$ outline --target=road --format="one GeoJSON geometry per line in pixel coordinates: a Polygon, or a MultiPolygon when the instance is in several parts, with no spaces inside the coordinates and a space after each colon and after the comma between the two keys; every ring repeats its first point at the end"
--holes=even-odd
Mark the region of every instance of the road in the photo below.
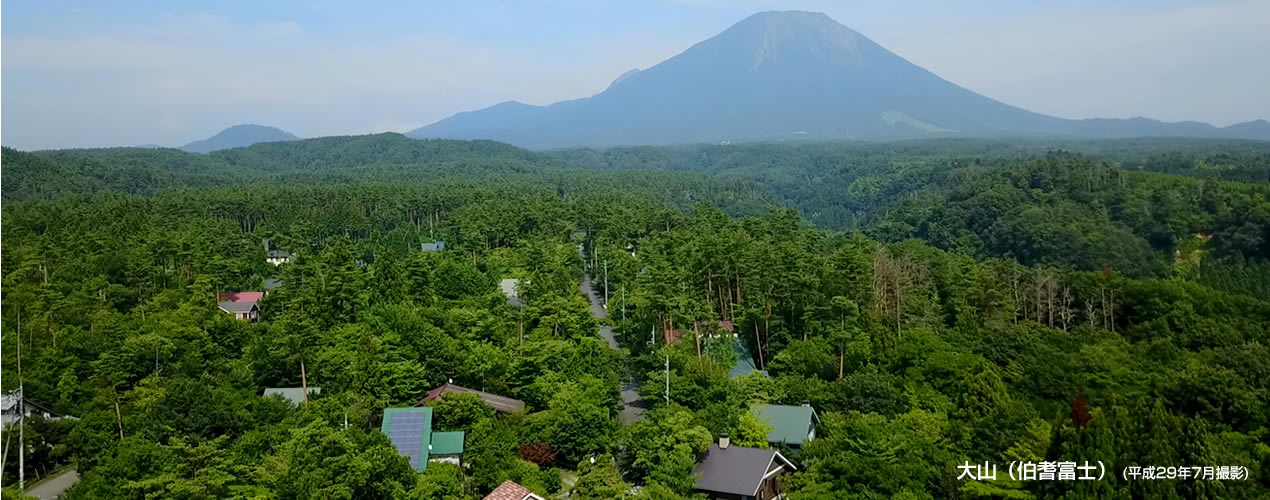
{"type": "Polygon", "coordinates": [[[56,476],[52,477],[25,491],[26,495],[43,500],[55,500],[74,484],[78,481],[79,477],[75,469],[69,469],[56,476]]]}
{"type": "MultiPolygon", "coordinates": [[[[633,375],[629,373],[622,385],[621,396],[623,407],[619,419],[622,425],[628,425],[643,418],[643,414],[646,410],[646,405],[640,398],[638,392],[638,384],[633,375]]],[[[589,270],[584,269],[584,278],[580,285],[579,290],[587,297],[590,304],[590,311],[595,318],[600,319],[608,318],[601,298],[594,288],[589,270]]],[[[621,351],[621,347],[617,341],[612,327],[608,325],[601,325],[599,332],[601,337],[605,339],[611,348],[621,351]]]]}

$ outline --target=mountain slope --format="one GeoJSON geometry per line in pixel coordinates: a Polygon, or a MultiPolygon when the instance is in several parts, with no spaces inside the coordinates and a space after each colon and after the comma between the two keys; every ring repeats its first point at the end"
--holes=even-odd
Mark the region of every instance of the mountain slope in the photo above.
{"type": "Polygon", "coordinates": [[[893,139],[919,137],[1030,135],[1093,137],[1119,137],[1149,135],[1270,138],[1256,126],[1227,130],[1192,122],[1168,124],[1152,120],[1066,120],[1027,111],[969,91],[913,64],[821,13],[786,11],[759,13],[649,69],[622,74],[604,91],[591,97],[540,107],[510,101],[473,112],[461,113],[406,134],[416,138],[494,139],[528,147],[602,146],[624,144],[663,144],[755,140],[893,139]]]}
{"type": "Polygon", "coordinates": [[[207,139],[193,142],[180,147],[183,151],[195,153],[206,153],[218,150],[250,146],[257,143],[269,142],[289,141],[299,139],[291,133],[272,127],[250,124],[243,124],[230,127],[207,139]]]}

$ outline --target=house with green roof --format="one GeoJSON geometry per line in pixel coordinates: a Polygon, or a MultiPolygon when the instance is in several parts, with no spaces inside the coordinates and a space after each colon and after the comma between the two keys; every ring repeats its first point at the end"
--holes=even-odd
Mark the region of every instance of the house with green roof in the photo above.
{"type": "Polygon", "coordinates": [[[280,388],[265,388],[263,395],[265,397],[276,395],[280,396],[294,406],[298,406],[302,403],[319,395],[321,391],[321,387],[308,387],[308,395],[306,398],[304,388],[298,387],[282,387],[280,388]]]}
{"type": "Polygon", "coordinates": [[[410,465],[420,472],[425,472],[428,462],[448,462],[461,466],[465,434],[461,431],[445,432],[432,432],[432,407],[385,408],[381,431],[388,437],[399,453],[408,457],[410,465]]]}
{"type": "Polygon", "coordinates": [[[751,413],[760,421],[773,426],[768,435],[768,442],[774,445],[783,444],[797,451],[805,441],[814,440],[816,426],[819,422],[818,416],[812,407],[808,404],[797,406],[786,405],[754,404],[751,409],[751,413]]]}
{"type": "Polygon", "coordinates": [[[764,376],[768,376],[767,370],[759,370],[754,361],[755,359],[740,338],[733,337],[733,351],[736,356],[736,361],[729,372],[729,376],[734,378],[757,372],[764,376]]]}
{"type": "Polygon", "coordinates": [[[429,452],[429,462],[446,462],[461,466],[461,461],[464,448],[464,443],[465,433],[462,431],[451,431],[447,432],[433,432],[429,452]]]}

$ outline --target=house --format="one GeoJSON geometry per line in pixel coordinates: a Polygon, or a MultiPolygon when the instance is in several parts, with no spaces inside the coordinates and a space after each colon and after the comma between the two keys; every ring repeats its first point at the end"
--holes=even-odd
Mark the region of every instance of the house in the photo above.
{"type": "Polygon", "coordinates": [[[308,398],[304,397],[304,389],[300,387],[287,387],[283,388],[266,388],[262,396],[266,397],[277,395],[290,402],[293,406],[297,406],[308,399],[315,397],[321,393],[321,387],[308,387],[308,398]]]}
{"type": "Polygon", "coordinates": [[[759,370],[754,362],[754,358],[742,341],[738,338],[733,338],[733,351],[736,355],[737,360],[733,367],[729,373],[730,377],[735,377],[744,376],[753,373],[758,373],[765,377],[769,375],[766,370],[759,370]]]}
{"type": "Polygon", "coordinates": [[[796,467],[778,452],[774,450],[735,446],[730,446],[729,439],[725,433],[716,444],[712,444],[703,460],[697,465],[694,473],[698,478],[695,488],[709,500],[779,500],[784,498],[784,474],[795,471],[796,467]]]}
{"type": "MultiPolygon", "coordinates": [[[[769,375],[766,370],[760,370],[754,362],[755,358],[748,350],[744,343],[735,333],[735,326],[732,321],[718,321],[718,329],[710,330],[707,325],[699,321],[694,323],[695,330],[704,336],[712,338],[731,336],[736,361],[729,373],[730,377],[738,377],[757,372],[765,377],[769,375]]],[[[692,331],[685,332],[674,329],[666,329],[664,333],[666,345],[680,343],[686,337],[691,339],[692,331]]]]}
{"type": "Polygon", "coordinates": [[[440,399],[447,393],[467,393],[476,395],[489,406],[502,413],[510,413],[523,411],[525,407],[524,402],[520,400],[488,393],[455,385],[451,383],[447,383],[430,391],[415,406],[424,406],[426,403],[440,399]]]}
{"type": "Polygon", "coordinates": [[[49,420],[60,420],[65,419],[76,420],[76,417],[63,415],[45,406],[20,396],[20,392],[15,390],[11,393],[0,396],[0,418],[4,425],[15,424],[24,417],[36,416],[49,420]]]}
{"type": "Polygon", "coordinates": [[[819,420],[815,410],[807,403],[800,406],[784,405],[756,404],[751,407],[751,413],[761,422],[765,422],[773,427],[768,435],[768,442],[774,445],[785,445],[797,451],[805,441],[815,440],[815,430],[819,420]]]}
{"type": "Polygon", "coordinates": [[[219,294],[219,308],[223,311],[234,316],[236,318],[253,322],[259,321],[260,309],[257,302],[264,297],[264,292],[231,292],[219,294]]]}
{"type": "Polygon", "coordinates": [[[407,408],[386,408],[384,412],[381,430],[388,437],[399,453],[408,457],[410,465],[419,472],[425,472],[428,462],[445,462],[462,465],[464,433],[460,431],[454,432],[432,432],[432,407],[409,407],[407,408]]]}
{"type": "Polygon", "coordinates": [[[266,252],[266,261],[272,265],[277,266],[288,263],[292,260],[292,255],[288,252],[280,250],[274,247],[272,243],[269,239],[263,239],[262,243],[266,252]]]}
{"type": "Polygon", "coordinates": [[[445,249],[445,241],[434,241],[436,242],[421,243],[421,248],[420,246],[422,252],[436,252],[441,251],[445,249]]]}
{"type": "MultiPolygon", "coordinates": [[[[721,320],[718,324],[719,329],[711,331],[706,323],[701,321],[694,322],[694,330],[708,336],[715,336],[716,333],[726,332],[733,335],[735,327],[733,321],[721,320]]],[[[682,341],[686,335],[690,339],[693,331],[683,332],[674,328],[669,328],[664,331],[667,344],[678,343],[682,341]]]]}
{"type": "Polygon", "coordinates": [[[502,292],[507,298],[508,304],[517,307],[522,307],[526,305],[525,301],[520,298],[518,291],[520,279],[508,278],[500,281],[500,288],[502,292]]]}
{"type": "Polygon", "coordinates": [[[283,282],[282,280],[274,278],[268,278],[264,280],[263,286],[264,292],[266,295],[272,290],[282,286],[283,282]]]}
{"type": "Polygon", "coordinates": [[[442,462],[451,463],[455,465],[461,465],[461,461],[464,448],[464,443],[465,433],[462,431],[452,431],[448,432],[433,432],[429,448],[429,462],[442,462]]]}
{"type": "Polygon", "coordinates": [[[483,500],[545,500],[545,498],[538,495],[526,488],[510,480],[506,480],[488,495],[483,498],[483,500]]]}
{"type": "Polygon", "coordinates": [[[268,250],[266,257],[266,261],[275,266],[281,266],[279,265],[290,263],[293,255],[288,252],[279,250],[268,250]]]}

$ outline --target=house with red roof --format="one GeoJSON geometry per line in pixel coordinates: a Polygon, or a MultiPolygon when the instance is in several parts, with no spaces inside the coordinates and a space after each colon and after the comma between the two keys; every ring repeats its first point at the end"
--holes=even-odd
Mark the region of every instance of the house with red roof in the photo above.
{"type": "Polygon", "coordinates": [[[264,296],[264,292],[231,292],[220,294],[218,298],[218,305],[220,310],[237,318],[247,321],[255,322],[259,320],[260,310],[258,303],[264,296]]]}
{"type": "Polygon", "coordinates": [[[506,480],[497,488],[488,495],[483,498],[483,500],[545,500],[544,498],[534,493],[528,489],[510,480],[506,480]]]}

